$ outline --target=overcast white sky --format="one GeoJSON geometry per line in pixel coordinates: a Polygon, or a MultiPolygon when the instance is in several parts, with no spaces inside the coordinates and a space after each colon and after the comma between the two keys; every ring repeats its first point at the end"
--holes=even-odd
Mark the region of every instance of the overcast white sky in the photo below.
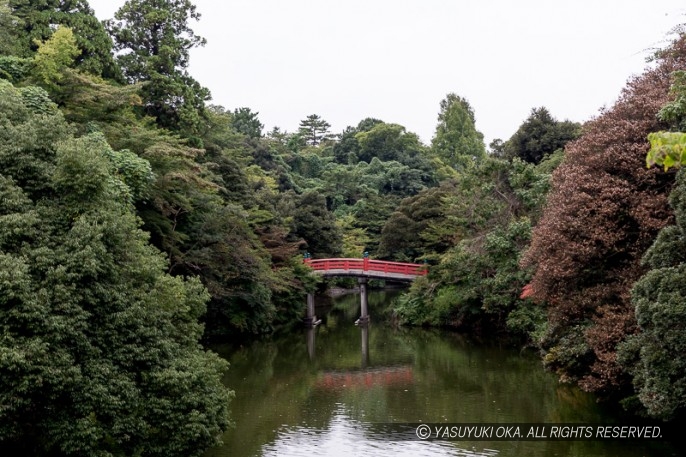
{"type": "MultiPolygon", "coordinates": [[[[485,135],[487,145],[494,138],[508,139],[528,116],[533,107],[546,106],[558,120],[586,121],[598,113],[600,107],[612,105],[629,77],[642,73],[651,48],[663,45],[669,30],[686,21],[684,0],[580,0],[563,2],[542,0],[194,0],[202,19],[190,26],[209,41],[206,46],[192,51],[189,72],[203,85],[211,90],[214,103],[231,110],[244,106],[258,112],[266,132],[277,126],[292,133],[306,116],[316,113],[329,122],[335,134],[369,116],[405,126],[428,144],[434,134],[440,102],[451,91],[467,99],[475,112],[477,129],[485,135]]],[[[111,18],[125,0],[89,0],[99,19],[111,18]]]]}

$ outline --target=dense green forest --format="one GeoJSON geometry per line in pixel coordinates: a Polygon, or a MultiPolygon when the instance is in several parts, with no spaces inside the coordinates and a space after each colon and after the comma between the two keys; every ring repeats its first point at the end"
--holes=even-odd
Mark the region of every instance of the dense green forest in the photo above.
{"type": "Polygon", "coordinates": [[[563,380],[622,404],[633,413],[669,420],[682,415],[686,404],[686,266],[686,177],[678,167],[686,161],[686,40],[679,38],[655,55],[650,70],[630,80],[615,104],[584,124],[558,120],[544,107],[535,107],[511,138],[485,145],[468,100],[451,92],[439,103],[435,135],[428,146],[403,126],[369,117],[335,135],[320,114],[304,115],[298,132],[265,131],[258,114],[248,107],[227,108],[210,104],[211,92],[189,74],[189,50],[204,43],[191,27],[199,15],[191,1],[128,0],[111,21],[98,22],[86,0],[0,0],[0,410],[0,446],[30,455],[201,455],[230,424],[230,391],[220,384],[226,365],[200,342],[251,337],[298,323],[304,313],[304,295],[321,286],[301,260],[306,251],[314,257],[361,257],[366,250],[373,258],[428,263],[430,274],[416,281],[395,305],[395,317],[405,325],[446,326],[531,347],[541,352],[543,363],[563,380]]]}

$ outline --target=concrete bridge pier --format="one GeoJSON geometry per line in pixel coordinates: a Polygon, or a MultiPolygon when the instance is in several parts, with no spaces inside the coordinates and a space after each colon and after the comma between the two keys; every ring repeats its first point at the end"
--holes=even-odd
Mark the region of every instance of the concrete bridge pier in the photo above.
{"type": "Polygon", "coordinates": [[[367,285],[367,277],[359,277],[358,280],[360,290],[361,310],[361,314],[360,318],[355,322],[359,325],[367,325],[369,322],[368,306],[367,285]]]}
{"type": "Polygon", "coordinates": [[[304,318],[304,323],[308,326],[316,326],[319,322],[315,314],[314,294],[308,292],[307,297],[307,314],[305,320],[304,318]]]}

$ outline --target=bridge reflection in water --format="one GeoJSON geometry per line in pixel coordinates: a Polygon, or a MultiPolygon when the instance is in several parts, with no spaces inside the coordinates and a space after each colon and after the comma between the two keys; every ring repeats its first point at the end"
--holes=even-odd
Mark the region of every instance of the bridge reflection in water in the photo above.
{"type": "MultiPolygon", "coordinates": [[[[370,388],[376,386],[403,385],[414,384],[413,366],[409,364],[403,365],[381,366],[370,367],[369,340],[369,326],[360,326],[361,346],[361,358],[360,369],[346,370],[334,370],[322,371],[318,376],[315,387],[325,389],[336,389],[352,387],[370,388]]],[[[306,342],[308,354],[311,360],[316,359],[316,327],[309,327],[306,331],[306,342]]]]}

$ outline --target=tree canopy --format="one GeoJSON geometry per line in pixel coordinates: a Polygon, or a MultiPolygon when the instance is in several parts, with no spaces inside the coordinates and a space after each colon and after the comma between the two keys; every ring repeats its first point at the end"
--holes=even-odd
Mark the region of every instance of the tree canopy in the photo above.
{"type": "Polygon", "coordinates": [[[568,121],[557,121],[545,107],[532,108],[529,116],[510,139],[503,146],[504,152],[507,157],[518,157],[527,162],[537,164],[546,156],[564,147],[568,142],[577,138],[580,134],[582,128],[579,124],[568,121]]]}
{"type": "Polygon", "coordinates": [[[198,279],[185,279],[167,274],[167,260],[148,243],[148,235],[142,229],[126,197],[133,192],[116,170],[115,155],[100,133],[73,139],[60,113],[52,102],[29,103],[32,94],[0,80],[0,121],[4,126],[0,156],[2,161],[0,223],[0,355],[0,398],[4,407],[0,419],[0,441],[32,455],[52,454],[200,455],[203,449],[215,443],[228,424],[229,391],[220,384],[225,362],[197,345],[204,329],[198,320],[204,313],[208,294],[198,279]]]}
{"type": "Polygon", "coordinates": [[[262,136],[262,130],[265,126],[258,120],[258,113],[251,112],[250,108],[242,107],[234,110],[231,122],[232,127],[238,132],[243,134],[251,138],[258,138],[262,136]]]}

